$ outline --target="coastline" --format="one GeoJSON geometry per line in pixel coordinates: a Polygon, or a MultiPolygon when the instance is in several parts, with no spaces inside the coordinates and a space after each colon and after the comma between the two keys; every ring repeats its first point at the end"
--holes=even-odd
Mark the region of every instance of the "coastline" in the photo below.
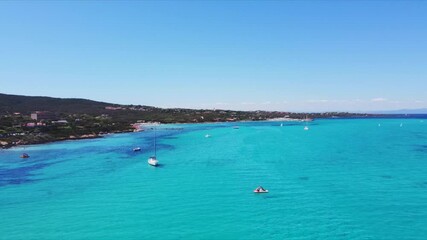
{"type": "Polygon", "coordinates": [[[180,122],[170,123],[158,123],[160,122],[147,123],[140,125],[136,123],[141,128],[137,129],[115,130],[115,131],[98,134],[85,134],[78,136],[71,135],[66,138],[62,138],[43,140],[25,143],[21,143],[2,145],[0,149],[7,149],[24,146],[45,144],[63,141],[72,141],[81,140],[102,138],[107,135],[115,134],[130,133],[139,132],[145,130],[141,126],[149,127],[153,126],[170,125],[200,124],[211,124],[234,123],[257,122],[263,122],[261,121],[270,122],[309,122],[314,121],[320,119],[370,119],[375,118],[379,119],[386,118],[409,118],[407,119],[415,118],[419,118],[424,119],[427,115],[382,115],[378,116],[374,116],[352,117],[336,117],[314,118],[307,119],[287,118],[275,118],[260,120],[252,120],[230,121],[212,122],[208,121],[204,122],[190,122],[184,123],[180,122]]]}
{"type": "MultiPolygon", "coordinates": [[[[161,123],[157,122],[140,124],[134,123],[141,128],[137,129],[130,129],[126,130],[109,132],[100,134],[84,134],[80,136],[76,136],[72,135],[65,138],[61,138],[45,140],[38,141],[25,143],[10,144],[1,146],[0,149],[8,149],[25,146],[36,145],[46,144],[65,141],[72,141],[92,139],[102,138],[107,135],[139,132],[145,130],[141,127],[148,127],[166,125],[174,125],[197,124],[210,124],[233,123],[254,122],[267,121],[271,121],[268,119],[264,120],[251,120],[233,121],[211,122],[190,122],[184,123],[180,122],[172,123],[161,123]]],[[[300,121],[302,120],[296,119],[291,120],[294,121],[300,121]]]]}
{"type": "Polygon", "coordinates": [[[57,142],[70,141],[86,140],[91,139],[96,139],[105,137],[106,135],[119,134],[128,133],[132,133],[136,131],[134,131],[128,130],[130,131],[117,131],[108,133],[98,134],[85,134],[80,136],[76,136],[72,135],[67,138],[62,138],[54,139],[44,140],[33,142],[23,143],[13,144],[3,145],[0,149],[5,149],[3,150],[10,149],[25,146],[37,145],[53,143],[57,142]]]}

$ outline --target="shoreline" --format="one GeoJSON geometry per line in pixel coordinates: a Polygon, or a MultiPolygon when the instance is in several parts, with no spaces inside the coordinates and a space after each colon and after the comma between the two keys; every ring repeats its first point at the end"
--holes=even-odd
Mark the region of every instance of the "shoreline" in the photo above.
{"type": "Polygon", "coordinates": [[[86,134],[79,136],[70,136],[67,138],[61,138],[43,141],[27,143],[28,144],[15,144],[3,145],[0,149],[1,150],[11,149],[14,148],[26,146],[37,145],[48,144],[57,142],[72,141],[85,140],[94,139],[98,139],[103,138],[108,135],[118,134],[129,133],[134,133],[134,131],[117,131],[115,132],[108,133],[102,134],[86,134]]]}
{"type": "MultiPolygon", "coordinates": [[[[0,150],[4,150],[26,146],[46,144],[65,141],[75,141],[80,140],[95,139],[102,138],[106,136],[116,134],[131,133],[135,133],[145,131],[141,126],[149,127],[165,125],[173,125],[196,124],[212,124],[233,123],[254,122],[271,121],[268,119],[264,120],[260,120],[256,121],[252,120],[232,121],[216,122],[192,122],[184,123],[180,122],[172,123],[165,123],[153,122],[152,124],[146,123],[139,125],[140,129],[117,131],[100,134],[85,134],[77,137],[72,135],[67,138],[61,138],[43,141],[36,142],[32,142],[27,144],[11,144],[0,146],[0,150]]],[[[299,119],[295,119],[292,121],[300,121],[299,119]]]]}
{"type": "MultiPolygon", "coordinates": [[[[299,122],[314,121],[320,119],[357,119],[385,119],[383,118],[397,119],[402,118],[413,119],[418,117],[414,116],[401,116],[392,115],[388,116],[375,116],[353,117],[337,117],[315,118],[309,119],[283,118],[277,118],[261,120],[247,120],[235,121],[213,122],[192,122],[184,123],[180,122],[172,123],[162,123],[148,124],[145,126],[177,125],[192,124],[212,124],[235,123],[258,122],[299,122]]],[[[10,144],[1,146],[0,150],[4,150],[19,147],[25,146],[46,144],[65,141],[72,141],[102,138],[106,136],[114,134],[133,133],[144,131],[144,127],[137,130],[137,131],[129,129],[127,130],[110,132],[101,134],[84,134],[80,136],[70,136],[66,138],[55,139],[37,142],[33,142],[26,144],[10,144]]]]}

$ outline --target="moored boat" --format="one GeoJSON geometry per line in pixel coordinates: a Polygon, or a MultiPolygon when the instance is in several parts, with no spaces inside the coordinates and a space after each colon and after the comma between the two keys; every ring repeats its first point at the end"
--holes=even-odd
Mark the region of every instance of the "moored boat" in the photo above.
{"type": "Polygon", "coordinates": [[[158,165],[158,161],[155,156],[153,156],[148,159],[148,164],[152,166],[157,166],[158,165]]]}
{"type": "Polygon", "coordinates": [[[261,186],[258,187],[252,192],[257,193],[268,193],[269,191],[265,189],[261,186]]]}
{"type": "Polygon", "coordinates": [[[307,124],[308,120],[309,121],[306,115],[305,121],[305,125],[304,129],[305,131],[309,130],[309,128],[307,124]]]}
{"type": "Polygon", "coordinates": [[[152,166],[156,166],[158,165],[158,161],[156,157],[156,130],[154,127],[154,156],[150,157],[148,160],[148,164],[152,166]]]}

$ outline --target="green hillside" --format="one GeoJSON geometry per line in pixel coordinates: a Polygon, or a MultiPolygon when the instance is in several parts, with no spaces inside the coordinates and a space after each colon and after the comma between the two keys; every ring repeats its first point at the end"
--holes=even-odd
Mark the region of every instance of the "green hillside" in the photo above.
{"type": "Polygon", "coordinates": [[[300,119],[307,118],[350,117],[362,117],[367,116],[362,114],[340,113],[294,113],[271,111],[242,111],[199,109],[184,109],[178,108],[166,109],[137,105],[121,105],[82,99],[69,99],[46,97],[37,97],[0,94],[0,147],[8,147],[25,144],[31,144],[71,139],[76,139],[101,136],[106,133],[113,133],[134,131],[134,123],[148,122],[175,123],[218,122],[249,120],[254,121],[286,117],[300,119]],[[43,113],[39,113],[37,119],[31,119],[30,114],[37,111],[48,112],[49,118],[42,119],[43,113]]]}
{"type": "Polygon", "coordinates": [[[25,114],[35,111],[48,111],[52,112],[73,113],[89,113],[91,114],[104,112],[106,106],[115,105],[106,103],[83,99],[76,99],[72,98],[68,99],[64,98],[59,98],[32,96],[9,95],[0,93],[0,113],[3,114],[18,112],[25,114]]]}

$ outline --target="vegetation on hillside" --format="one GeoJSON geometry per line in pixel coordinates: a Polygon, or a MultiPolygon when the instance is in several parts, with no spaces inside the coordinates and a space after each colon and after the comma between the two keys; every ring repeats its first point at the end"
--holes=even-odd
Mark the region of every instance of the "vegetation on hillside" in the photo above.
{"type": "Polygon", "coordinates": [[[167,109],[138,105],[125,105],[113,104],[82,99],[66,99],[46,97],[34,97],[0,94],[0,146],[7,147],[15,145],[40,143],[68,139],[75,139],[97,137],[105,133],[126,132],[135,130],[135,123],[153,122],[168,123],[187,123],[210,122],[241,121],[256,121],[277,118],[289,118],[300,119],[307,118],[348,117],[362,117],[367,115],[346,113],[296,113],[269,111],[238,111],[207,109],[199,110],[175,108],[167,109]],[[36,113],[42,111],[38,116],[48,113],[49,117],[45,119],[41,118],[35,119],[31,117],[31,113],[36,113]]]}

